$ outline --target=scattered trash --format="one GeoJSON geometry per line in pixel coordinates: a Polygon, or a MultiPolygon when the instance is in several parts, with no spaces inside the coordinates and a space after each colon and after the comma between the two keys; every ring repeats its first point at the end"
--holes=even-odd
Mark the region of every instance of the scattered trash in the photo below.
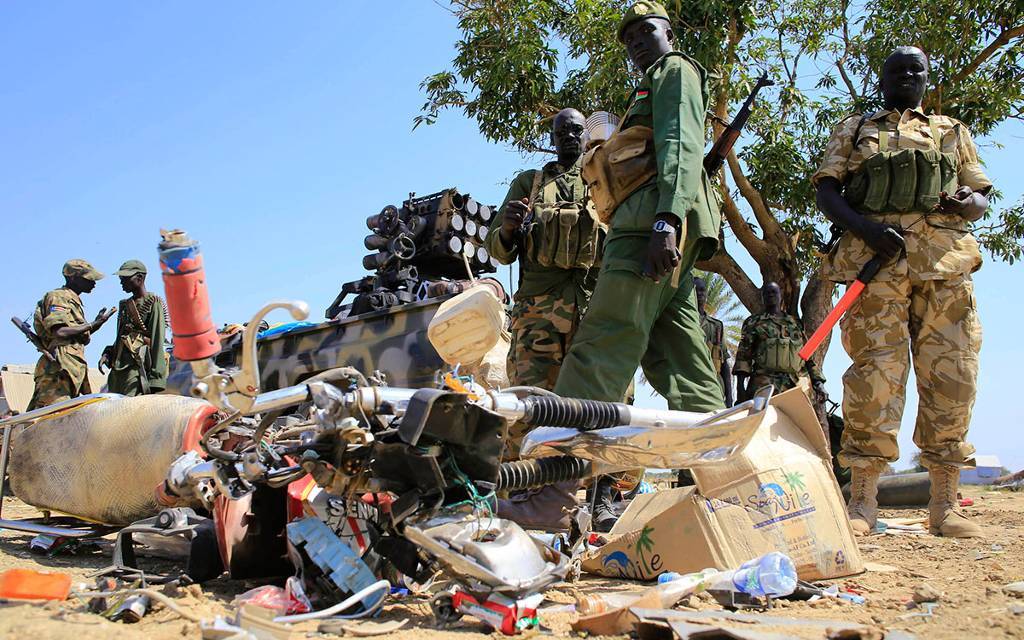
{"type": "Polygon", "coordinates": [[[898,619],[910,619],[919,617],[924,618],[932,618],[934,609],[940,606],[938,602],[923,602],[918,606],[924,611],[905,614],[898,616],[898,619]]]}
{"type": "Polygon", "coordinates": [[[587,595],[578,599],[577,608],[581,617],[571,625],[575,631],[583,631],[598,635],[613,635],[627,633],[632,630],[637,621],[633,611],[637,608],[651,608],[662,609],[669,608],[685,597],[704,590],[719,573],[711,568],[700,572],[680,576],[665,581],[642,592],[594,595],[587,595]]]}
{"type": "Polygon", "coordinates": [[[29,541],[29,553],[51,557],[58,555],[71,555],[83,553],[91,553],[100,549],[99,545],[93,540],[66,537],[49,534],[39,534],[29,541]]]}
{"type": "Polygon", "coordinates": [[[71,576],[67,574],[35,571],[30,569],[11,569],[0,573],[0,598],[20,600],[64,600],[68,598],[71,587],[71,576]]]}
{"type": "Polygon", "coordinates": [[[1024,581],[1019,581],[1005,585],[1002,590],[1005,594],[1016,597],[1024,597],[1024,581]]]}
{"type": "Polygon", "coordinates": [[[1024,605],[1016,603],[1012,603],[1007,607],[1008,612],[1014,615],[1024,615],[1024,605]]]}
{"type": "Polygon", "coordinates": [[[959,501],[959,507],[967,507],[974,506],[974,500],[971,498],[960,498],[959,501]]]}
{"type": "Polygon", "coordinates": [[[366,637],[389,634],[404,628],[409,622],[408,618],[383,622],[364,620],[341,620],[333,619],[324,621],[319,624],[317,630],[320,634],[349,635],[360,637],[366,637]]]}
{"type": "Polygon", "coordinates": [[[109,618],[114,621],[119,621],[127,623],[137,623],[144,617],[149,610],[151,602],[149,597],[145,595],[135,595],[127,598],[122,602],[109,618]]]}
{"type": "Polygon", "coordinates": [[[875,627],[866,627],[868,628],[829,630],[825,636],[829,640],[882,640],[890,637],[887,633],[875,627]]]}
{"type": "Polygon", "coordinates": [[[293,576],[288,579],[285,589],[272,585],[266,585],[255,588],[238,595],[231,603],[235,606],[249,604],[265,608],[273,611],[278,615],[306,613],[312,610],[312,606],[304,593],[299,579],[293,576]]]}
{"type": "Polygon", "coordinates": [[[431,608],[439,625],[443,627],[449,626],[465,615],[473,617],[506,635],[514,635],[521,631],[538,626],[539,622],[537,608],[544,598],[543,594],[535,594],[516,600],[495,592],[480,598],[459,589],[453,592],[442,592],[434,597],[431,602],[431,608]]]}
{"type": "Polygon", "coordinates": [[[608,544],[583,553],[582,567],[585,572],[609,577],[649,580],[668,570],[684,574],[708,567],[732,569],[751,557],[776,551],[788,554],[799,570],[800,578],[810,580],[838,578],[862,572],[862,560],[829,465],[830,454],[819,424],[805,394],[797,388],[772,398],[763,421],[746,448],[727,464],[694,467],[696,485],[636,496],[608,535],[608,544]]]}
{"type": "Polygon", "coordinates": [[[888,573],[901,571],[899,568],[891,565],[881,563],[865,562],[864,567],[866,571],[880,573],[888,573]]]}
{"type": "Polygon", "coordinates": [[[919,604],[929,602],[936,602],[942,599],[943,594],[926,582],[915,587],[912,597],[912,601],[919,604]]]}
{"type": "Polygon", "coordinates": [[[634,608],[632,612],[637,618],[640,637],[663,638],[665,633],[659,633],[667,622],[677,638],[687,639],[696,631],[708,632],[708,637],[729,637],[745,639],[761,638],[775,640],[792,637],[788,634],[768,633],[757,630],[762,625],[769,627],[796,627],[805,631],[817,629],[824,633],[836,633],[847,630],[870,630],[870,626],[833,619],[812,619],[727,611],[690,611],[634,608]]]}

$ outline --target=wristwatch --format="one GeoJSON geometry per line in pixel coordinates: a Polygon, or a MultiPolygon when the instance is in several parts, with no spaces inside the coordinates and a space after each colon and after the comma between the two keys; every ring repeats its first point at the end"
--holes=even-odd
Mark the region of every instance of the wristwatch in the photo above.
{"type": "Polygon", "coordinates": [[[657,220],[652,227],[654,232],[664,233],[675,232],[675,227],[667,221],[663,220],[657,220]]]}

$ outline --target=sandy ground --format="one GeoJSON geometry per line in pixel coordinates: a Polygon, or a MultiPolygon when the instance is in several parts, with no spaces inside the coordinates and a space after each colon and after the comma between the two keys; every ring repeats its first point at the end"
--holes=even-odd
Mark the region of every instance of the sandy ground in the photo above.
{"type": "MultiPolygon", "coordinates": [[[[781,617],[841,620],[868,625],[886,631],[890,638],[900,637],[898,630],[920,639],[1024,638],[1024,599],[1002,593],[1005,584],[1024,580],[1024,493],[995,492],[967,487],[965,494],[975,498],[975,506],[966,509],[984,528],[988,539],[960,541],[933,537],[878,535],[860,540],[865,562],[889,566],[839,581],[842,586],[856,589],[867,597],[867,604],[859,606],[829,599],[817,602],[780,602],[767,614],[781,617]],[[907,608],[914,588],[926,583],[943,594],[931,616],[907,616],[923,610],[907,608]]],[[[148,640],[201,637],[198,626],[159,606],[136,625],[113,623],[86,611],[84,601],[71,600],[43,605],[0,601],[0,638],[56,638],[76,640],[107,638],[144,638],[148,640]]],[[[92,581],[88,574],[109,564],[109,551],[81,556],[38,557],[28,552],[29,535],[6,531],[0,533],[0,570],[17,567],[66,572],[73,576],[73,584],[92,581]]],[[[400,640],[468,640],[490,634],[482,624],[466,618],[449,630],[435,630],[426,600],[412,598],[389,604],[381,620],[409,619],[405,628],[389,635],[400,640]]],[[[256,585],[249,583],[219,579],[205,585],[190,587],[176,594],[176,602],[205,619],[230,614],[232,596],[256,585]]],[[[547,608],[574,603],[576,593],[599,593],[641,589],[644,585],[585,576],[577,585],[559,585],[548,592],[547,608]]],[[[564,610],[544,612],[541,630],[525,632],[522,637],[537,635],[572,635],[570,625],[577,614],[564,610]]],[[[824,628],[766,627],[756,629],[780,632],[799,638],[826,638],[824,628]]],[[[3,504],[4,518],[33,516],[35,510],[10,497],[3,504]]],[[[682,602],[678,609],[718,609],[705,594],[682,602]]],[[[315,622],[297,626],[293,638],[332,636],[317,634],[315,622]]],[[[886,510],[884,517],[924,517],[925,510],[886,510]]]]}

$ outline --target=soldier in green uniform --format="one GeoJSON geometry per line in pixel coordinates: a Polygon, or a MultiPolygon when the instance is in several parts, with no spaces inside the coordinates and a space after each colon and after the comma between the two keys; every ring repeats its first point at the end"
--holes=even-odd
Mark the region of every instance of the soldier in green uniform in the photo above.
{"type": "Polygon", "coordinates": [[[706,72],[696,61],[673,49],[674,37],[665,8],[653,1],[636,2],[624,15],[617,33],[635,67],[643,74],[618,131],[601,146],[588,151],[584,175],[597,171],[609,177],[598,210],[612,216],[599,277],[590,305],[564,361],[554,391],[562,396],[610,401],[621,400],[639,365],[652,385],[675,410],[710,411],[724,408],[723,393],[702,332],[690,271],[696,260],[709,258],[717,251],[721,217],[703,166],[707,96],[706,72]]]}
{"type": "MultiPolygon", "coordinates": [[[[674,410],[708,411],[724,408],[722,391],[701,328],[690,271],[696,260],[709,258],[717,250],[721,218],[703,167],[707,95],[706,72],[696,61],[673,49],[674,37],[665,8],[655,2],[641,1],[628,8],[620,23],[618,35],[634,65],[643,75],[617,132],[601,145],[586,152],[584,174],[592,198],[601,197],[598,214],[611,220],[594,295],[561,367],[554,392],[565,397],[621,401],[639,365],[649,381],[674,410]]],[[[614,523],[607,486],[598,486],[595,528],[606,530],[614,523]]]]}
{"type": "Polygon", "coordinates": [[[812,360],[804,361],[799,357],[798,352],[806,340],[802,325],[798,319],[784,312],[781,307],[781,290],[775,282],[768,282],[762,289],[764,312],[749,316],[743,323],[734,369],[738,385],[737,393],[739,401],[747,400],[760,388],[769,384],[774,385],[776,393],[788,390],[796,386],[805,373],[809,376],[816,393],[823,397],[825,379],[812,360]]]}
{"type": "Polygon", "coordinates": [[[166,323],[164,303],[158,295],[147,292],[145,285],[147,270],[144,264],[137,260],[127,260],[115,273],[120,278],[122,289],[132,295],[119,303],[117,331],[115,343],[104,350],[99,366],[101,371],[105,365],[111,367],[108,379],[108,388],[111,392],[131,396],[160,392],[166,388],[168,369],[168,360],[164,347],[164,340],[166,323]]]}
{"type": "Polygon", "coordinates": [[[703,331],[714,369],[719,372],[719,378],[721,382],[726,406],[734,405],[733,376],[729,360],[729,354],[725,344],[725,326],[722,321],[706,313],[707,291],[706,282],[701,278],[695,276],[693,280],[701,327],[703,331]]]}
{"type": "MultiPolygon", "coordinates": [[[[521,172],[513,181],[497,216],[492,221],[484,248],[503,265],[519,260],[521,277],[512,314],[512,339],[508,360],[508,376],[514,386],[534,386],[549,390],[553,388],[562,362],[588,304],[596,281],[603,230],[587,197],[587,189],[580,175],[580,161],[585,137],[584,116],[576,109],[563,109],[553,119],[551,139],[558,158],[541,168],[521,172]]],[[[509,457],[516,459],[523,432],[510,433],[509,457]]]]}
{"type": "Polygon", "coordinates": [[[956,508],[960,467],[971,464],[975,448],[965,442],[976,392],[981,332],[970,275],[982,265],[978,244],[968,227],[985,213],[992,183],[983,171],[971,135],[962,123],[948,116],[923,113],[922,102],[928,82],[928,57],[916,47],[899,47],[886,59],[881,72],[882,109],[870,114],[856,114],[840,121],[827,145],[818,171],[812,177],[820,210],[846,231],[834,252],[824,258],[823,277],[839,283],[849,283],[874,254],[888,260],[841,321],[842,342],[853,363],[844,375],[843,415],[846,422],[839,461],[852,469],[851,496],[847,511],[856,533],[871,532],[877,520],[877,479],[887,463],[898,460],[897,434],[902,418],[909,368],[913,364],[918,384],[919,406],[914,438],[931,478],[929,530],[938,536],[980,537],[981,529],[956,508]]]}
{"type": "Polygon", "coordinates": [[[62,270],[66,285],[46,293],[36,306],[33,318],[33,329],[40,338],[44,348],[54,356],[54,361],[41,355],[34,373],[35,389],[28,410],[35,409],[92,392],[88,378],[88,368],[85,358],[85,345],[89,343],[91,334],[97,331],[113,314],[116,310],[103,308],[92,322],[87,323],[80,295],[93,291],[96,282],[104,276],[85,260],[73,259],[65,263],[62,270]]]}

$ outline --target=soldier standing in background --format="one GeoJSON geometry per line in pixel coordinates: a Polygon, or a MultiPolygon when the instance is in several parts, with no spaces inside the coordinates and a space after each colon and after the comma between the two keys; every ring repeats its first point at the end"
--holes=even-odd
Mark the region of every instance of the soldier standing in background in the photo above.
{"type": "Polygon", "coordinates": [[[168,369],[168,359],[164,350],[165,322],[165,308],[162,300],[158,295],[147,292],[145,285],[147,270],[142,261],[130,260],[123,263],[116,273],[120,278],[122,289],[132,295],[119,303],[117,332],[114,344],[104,350],[99,365],[101,372],[105,365],[109,366],[108,387],[110,392],[131,396],[160,392],[166,388],[168,369]]]}
{"type": "MultiPolygon", "coordinates": [[[[589,202],[586,187],[580,175],[580,162],[585,140],[585,119],[576,109],[563,109],[553,118],[551,139],[558,158],[539,169],[526,170],[515,177],[485,240],[485,249],[503,265],[519,260],[520,278],[512,314],[512,338],[508,360],[508,376],[513,385],[552,389],[566,353],[588,304],[595,285],[604,230],[589,202]]],[[[526,526],[538,526],[558,522],[557,528],[568,528],[568,518],[564,514],[575,505],[575,498],[559,487],[546,487],[540,490],[517,494],[499,502],[499,513],[526,526]]],[[[508,434],[505,459],[517,459],[525,431],[515,423],[508,434]]]]}
{"type": "Polygon", "coordinates": [[[91,334],[97,331],[115,313],[114,309],[103,308],[92,322],[86,322],[84,310],[80,296],[93,290],[97,281],[104,276],[83,259],[72,259],[65,263],[62,270],[66,286],[47,292],[36,305],[32,327],[41,340],[42,346],[54,356],[54,361],[44,355],[38,360],[34,374],[35,388],[28,410],[32,410],[92,392],[88,378],[88,368],[85,357],[85,345],[89,343],[91,334]]]}
{"type": "Polygon", "coordinates": [[[729,354],[724,341],[725,327],[724,322],[706,313],[707,291],[706,282],[701,278],[694,276],[693,280],[701,326],[705,336],[705,342],[709,351],[714,369],[719,372],[719,377],[721,381],[726,407],[731,407],[734,403],[733,376],[729,360],[729,354]]]}
{"type": "Polygon", "coordinates": [[[800,378],[806,371],[820,402],[824,401],[824,378],[812,360],[804,362],[797,354],[806,340],[802,325],[798,319],[784,312],[781,307],[781,292],[777,283],[769,282],[762,289],[764,312],[750,316],[743,322],[734,369],[738,384],[737,395],[739,401],[747,400],[760,388],[769,384],[774,385],[776,394],[798,386],[800,378]]]}
{"type": "MultiPolygon", "coordinates": [[[[485,240],[485,249],[503,265],[519,260],[521,277],[512,314],[512,339],[508,362],[508,378],[514,386],[534,386],[549,390],[553,388],[565,354],[589,302],[597,277],[602,227],[588,203],[586,187],[580,176],[580,164],[585,132],[583,115],[575,109],[564,109],[554,116],[551,139],[558,157],[541,168],[524,171],[516,176],[485,240]]],[[[511,434],[511,457],[516,459],[523,432],[511,434]]]]}
{"type": "Polygon", "coordinates": [[[883,63],[880,85],[885,107],[872,114],[851,116],[836,126],[812,181],[816,185],[818,206],[829,219],[846,231],[834,253],[825,257],[822,277],[847,284],[874,254],[888,261],[842,319],[842,342],[853,363],[844,375],[844,430],[839,461],[853,471],[848,514],[855,531],[862,535],[874,529],[877,517],[877,482],[883,467],[899,458],[897,441],[912,353],[919,394],[919,410],[913,439],[930,474],[929,530],[932,534],[956,537],[981,537],[981,529],[956,509],[960,467],[971,464],[974,448],[965,441],[976,391],[981,332],[970,274],[982,265],[978,244],[967,227],[985,213],[992,182],[984,175],[972,138],[964,125],[949,116],[924,114],[921,103],[928,83],[929,64],[925,53],[916,47],[898,47],[883,63]]]}

